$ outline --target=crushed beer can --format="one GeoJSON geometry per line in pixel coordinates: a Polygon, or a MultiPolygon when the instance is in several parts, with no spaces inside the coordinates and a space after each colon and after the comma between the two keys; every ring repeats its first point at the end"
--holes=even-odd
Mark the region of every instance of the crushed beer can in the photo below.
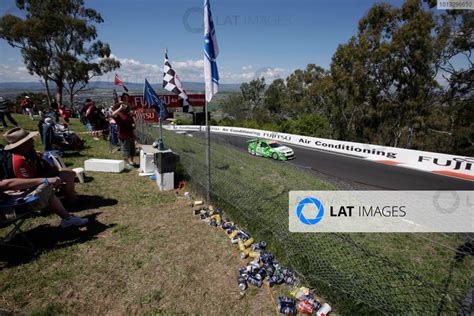
{"type": "Polygon", "coordinates": [[[238,230],[234,230],[229,234],[229,238],[232,239],[236,237],[239,233],[239,232],[238,230]]]}
{"type": "Polygon", "coordinates": [[[254,258],[258,258],[260,257],[260,253],[259,252],[251,251],[250,250],[249,257],[254,258]]]}
{"type": "Polygon", "coordinates": [[[247,283],[245,278],[241,277],[238,280],[238,286],[240,291],[243,292],[247,289],[247,283]]]}
{"type": "Polygon", "coordinates": [[[318,310],[317,309],[316,315],[319,316],[325,316],[329,314],[332,310],[331,306],[329,304],[325,303],[324,303],[322,307],[318,310]]]}
{"type": "Polygon", "coordinates": [[[241,260],[242,259],[244,259],[248,257],[251,250],[250,249],[246,249],[240,253],[241,260]]]}
{"type": "Polygon", "coordinates": [[[257,287],[261,287],[262,285],[262,280],[260,280],[252,276],[249,276],[247,280],[249,283],[257,287]]]}
{"type": "Polygon", "coordinates": [[[296,305],[295,307],[296,302],[292,298],[286,297],[279,297],[278,300],[278,308],[280,313],[285,314],[295,314],[296,312],[296,305]]]}
{"type": "Polygon", "coordinates": [[[303,300],[298,303],[297,308],[298,312],[304,314],[312,314],[314,310],[314,309],[313,305],[306,300],[303,300]]]}
{"type": "Polygon", "coordinates": [[[244,242],[241,240],[240,240],[237,242],[238,248],[240,251],[244,251],[245,249],[244,242]]]}
{"type": "Polygon", "coordinates": [[[250,246],[254,243],[254,239],[252,238],[247,239],[244,243],[245,247],[249,247],[250,246]]]}
{"type": "Polygon", "coordinates": [[[240,241],[241,240],[240,237],[236,237],[236,238],[231,239],[231,243],[233,244],[237,244],[239,240],[240,241]]]}

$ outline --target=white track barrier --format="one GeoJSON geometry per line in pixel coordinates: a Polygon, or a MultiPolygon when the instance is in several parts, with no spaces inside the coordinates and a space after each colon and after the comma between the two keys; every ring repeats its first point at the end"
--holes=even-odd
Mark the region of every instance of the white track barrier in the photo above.
{"type": "MultiPolygon", "coordinates": [[[[214,133],[244,136],[252,138],[262,138],[276,140],[280,142],[325,151],[354,156],[362,159],[366,159],[371,161],[409,168],[441,175],[449,176],[471,181],[474,181],[474,158],[438,153],[390,147],[320,138],[253,129],[248,128],[232,127],[211,126],[211,132],[214,133]]],[[[205,126],[183,125],[168,125],[163,127],[172,131],[205,131],[205,126]]]]}

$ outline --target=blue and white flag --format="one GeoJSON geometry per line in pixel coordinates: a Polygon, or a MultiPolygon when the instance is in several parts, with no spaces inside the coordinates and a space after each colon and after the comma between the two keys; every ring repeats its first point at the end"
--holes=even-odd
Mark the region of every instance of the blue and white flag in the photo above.
{"type": "Polygon", "coordinates": [[[219,76],[216,61],[219,52],[216,37],[214,25],[210,8],[209,0],[204,0],[204,69],[205,80],[206,100],[208,102],[210,102],[212,98],[218,91],[218,86],[219,76]]]}
{"type": "Polygon", "coordinates": [[[167,116],[167,112],[165,107],[163,103],[154,90],[147,80],[146,78],[145,80],[144,93],[144,105],[147,105],[152,107],[159,113],[160,121],[164,120],[167,116]]]}

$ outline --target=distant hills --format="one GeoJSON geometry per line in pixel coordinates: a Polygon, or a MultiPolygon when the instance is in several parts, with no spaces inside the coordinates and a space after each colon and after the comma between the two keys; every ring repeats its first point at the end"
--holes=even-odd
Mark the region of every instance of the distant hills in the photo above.
{"type": "MultiPolygon", "coordinates": [[[[30,91],[32,92],[45,90],[45,87],[39,82],[0,82],[0,91],[5,92],[10,92],[17,91],[21,92],[25,91],[30,91]]],[[[204,83],[196,82],[182,82],[184,88],[189,92],[204,92],[204,83]]],[[[101,90],[105,89],[110,90],[114,88],[113,82],[98,81],[94,81],[89,84],[89,88],[94,89],[101,90]]],[[[241,84],[219,84],[220,92],[234,92],[239,90],[241,84]]],[[[137,83],[124,83],[131,92],[143,90],[143,84],[137,83]]],[[[156,83],[152,85],[158,93],[163,91],[161,84],[156,83]]],[[[122,87],[116,86],[117,91],[122,91],[122,87]]],[[[51,88],[54,89],[55,85],[51,83],[51,88]]]]}

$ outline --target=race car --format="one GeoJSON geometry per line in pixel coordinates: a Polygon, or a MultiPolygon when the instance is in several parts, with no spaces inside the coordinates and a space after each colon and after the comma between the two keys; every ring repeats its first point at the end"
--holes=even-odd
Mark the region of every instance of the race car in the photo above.
{"type": "Polygon", "coordinates": [[[295,158],[294,151],[290,148],[286,146],[282,145],[277,142],[272,140],[262,139],[253,139],[248,141],[247,140],[248,146],[248,151],[250,154],[270,158],[270,157],[276,160],[287,160],[295,158]]]}

